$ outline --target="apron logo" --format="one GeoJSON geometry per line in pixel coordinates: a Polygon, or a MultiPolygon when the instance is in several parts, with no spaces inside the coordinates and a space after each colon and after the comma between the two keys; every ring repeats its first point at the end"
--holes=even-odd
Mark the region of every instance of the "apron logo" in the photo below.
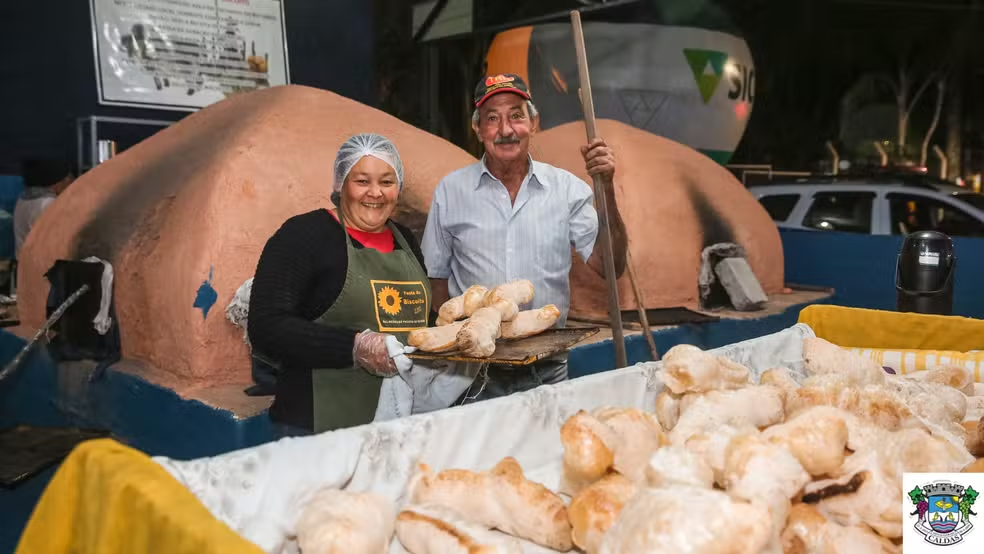
{"type": "Polygon", "coordinates": [[[401,310],[401,304],[402,300],[398,291],[389,286],[384,286],[379,292],[377,296],[379,306],[383,311],[389,315],[394,316],[399,314],[401,310]]]}
{"type": "Polygon", "coordinates": [[[429,301],[426,287],[422,281],[396,281],[370,280],[377,323],[380,332],[404,332],[424,327],[428,325],[429,301]]]}

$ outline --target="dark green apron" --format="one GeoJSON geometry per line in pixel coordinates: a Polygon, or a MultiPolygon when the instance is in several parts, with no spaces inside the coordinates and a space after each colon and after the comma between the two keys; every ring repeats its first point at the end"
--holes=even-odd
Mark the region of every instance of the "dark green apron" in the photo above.
{"type": "MultiPolygon", "coordinates": [[[[400,247],[389,254],[368,247],[360,249],[354,248],[347,230],[345,234],[347,247],[348,267],[344,285],[334,304],[315,321],[320,324],[361,332],[366,329],[393,335],[405,345],[409,331],[427,326],[431,293],[427,276],[400,232],[391,222],[387,224],[400,247]]],[[[313,369],[312,374],[313,412],[313,431],[317,433],[369,423],[374,419],[383,378],[371,375],[363,369],[351,367],[342,369],[313,369]]],[[[340,208],[337,213],[341,225],[345,228],[340,208]]]]}

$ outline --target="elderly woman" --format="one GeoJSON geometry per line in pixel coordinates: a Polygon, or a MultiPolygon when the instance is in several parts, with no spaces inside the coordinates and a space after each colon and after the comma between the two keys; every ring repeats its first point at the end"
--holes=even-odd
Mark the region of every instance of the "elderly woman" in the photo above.
{"type": "Polygon", "coordinates": [[[411,370],[412,364],[403,352],[408,331],[427,326],[431,319],[430,288],[419,245],[408,229],[390,220],[403,186],[403,166],[395,146],[383,136],[364,134],[351,137],[340,148],[334,166],[333,210],[319,209],[289,218],[267,242],[259,260],[252,287],[247,331],[255,354],[280,368],[270,417],[281,426],[281,435],[324,431],[370,423],[375,417],[383,380],[411,370]]]}

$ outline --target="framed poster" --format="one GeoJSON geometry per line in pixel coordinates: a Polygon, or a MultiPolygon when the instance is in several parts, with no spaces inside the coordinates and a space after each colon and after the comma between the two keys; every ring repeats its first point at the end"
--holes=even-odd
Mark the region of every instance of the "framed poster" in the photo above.
{"type": "Polygon", "coordinates": [[[99,104],[190,111],[194,111],[235,94],[290,83],[282,0],[90,0],[90,6],[99,104]]]}

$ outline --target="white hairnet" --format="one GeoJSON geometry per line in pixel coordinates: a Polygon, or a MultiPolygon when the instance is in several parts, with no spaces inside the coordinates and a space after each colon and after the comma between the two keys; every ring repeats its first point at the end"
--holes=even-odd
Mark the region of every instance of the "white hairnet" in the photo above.
{"type": "Polygon", "coordinates": [[[391,166],[396,174],[399,192],[402,192],[404,178],[402,161],[394,144],[385,137],[375,134],[360,134],[351,137],[339,148],[334,164],[334,181],[333,192],[340,192],[347,176],[353,167],[365,156],[372,156],[385,162],[391,166]]]}

